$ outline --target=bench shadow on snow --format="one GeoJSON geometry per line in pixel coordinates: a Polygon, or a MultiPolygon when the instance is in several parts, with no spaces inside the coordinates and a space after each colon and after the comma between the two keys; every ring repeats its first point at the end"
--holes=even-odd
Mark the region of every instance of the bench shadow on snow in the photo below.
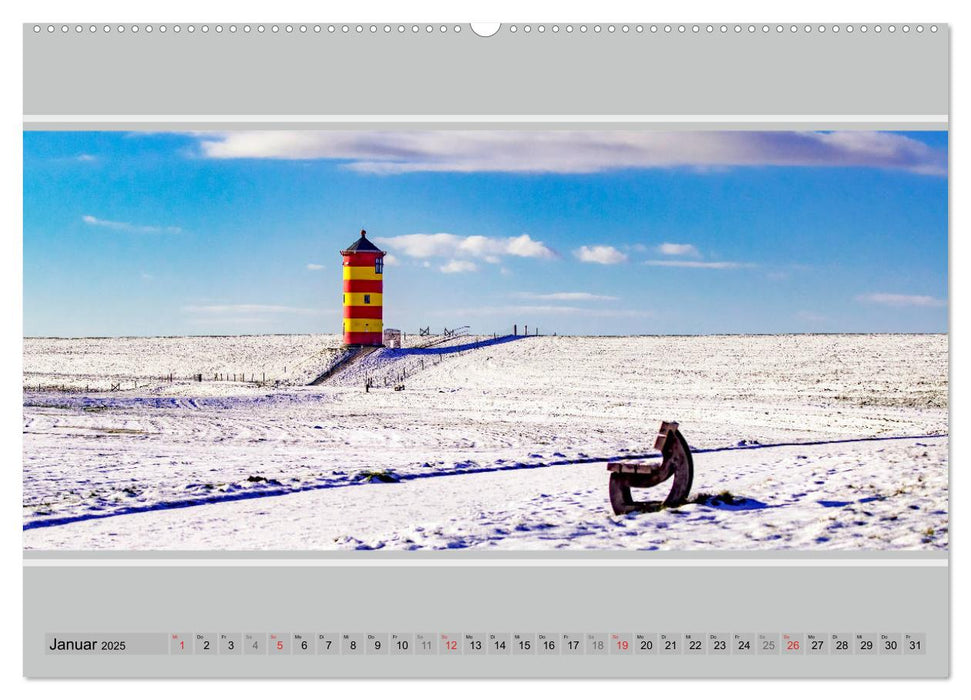
{"type": "Polygon", "coordinates": [[[782,504],[776,505],[770,505],[764,502],[754,499],[741,496],[736,496],[728,493],[718,494],[719,495],[700,494],[693,499],[691,503],[719,510],[732,511],[742,511],[759,510],[782,507],[782,504]]]}

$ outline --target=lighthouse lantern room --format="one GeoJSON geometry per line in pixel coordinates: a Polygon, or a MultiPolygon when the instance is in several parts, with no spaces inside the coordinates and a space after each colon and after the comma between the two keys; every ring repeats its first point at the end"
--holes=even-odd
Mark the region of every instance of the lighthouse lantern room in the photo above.
{"type": "Polygon", "coordinates": [[[383,315],[382,311],[383,271],[385,251],[382,251],[366,238],[366,231],[362,230],[359,238],[350,246],[341,252],[343,259],[343,333],[345,345],[364,346],[383,346],[383,315]]]}

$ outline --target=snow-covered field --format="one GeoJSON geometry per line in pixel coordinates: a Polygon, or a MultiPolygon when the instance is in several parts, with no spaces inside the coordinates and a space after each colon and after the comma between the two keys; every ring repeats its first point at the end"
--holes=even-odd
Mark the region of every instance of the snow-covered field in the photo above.
{"type": "MultiPolygon", "coordinates": [[[[216,374],[245,383],[243,379],[286,384],[306,384],[314,379],[339,351],[341,340],[340,335],[266,335],[260,336],[135,337],[121,338],[25,338],[23,387],[27,391],[39,388],[48,390],[107,391],[116,383],[123,391],[141,387],[155,387],[157,392],[169,388],[165,381],[171,374],[176,389],[193,375],[202,374],[205,380],[212,380],[216,374]]],[[[210,387],[196,387],[205,391],[210,387]]]]}
{"type": "Polygon", "coordinates": [[[530,337],[459,352],[379,351],[321,386],[302,386],[331,363],[340,340],[334,336],[64,340],[24,339],[24,544],[43,549],[321,549],[353,548],[628,549],[922,549],[948,546],[948,355],[945,335],[828,335],[824,336],[594,337],[530,337]],[[661,419],[677,419],[696,454],[693,503],[663,512],[613,516],[607,501],[606,459],[647,455],[661,419]],[[272,385],[209,380],[211,375],[234,372],[272,375],[272,385]],[[97,393],[95,379],[122,378],[121,390],[97,393]],[[185,377],[202,372],[206,381],[168,381],[167,373],[185,377]],[[35,386],[61,386],[72,390],[36,391],[35,386]]]}

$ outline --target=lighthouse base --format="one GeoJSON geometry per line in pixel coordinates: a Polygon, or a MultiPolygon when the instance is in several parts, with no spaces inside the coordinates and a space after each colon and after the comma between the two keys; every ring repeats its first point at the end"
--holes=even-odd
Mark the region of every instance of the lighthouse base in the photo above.
{"type": "Polygon", "coordinates": [[[344,335],[344,346],[369,346],[384,347],[382,332],[346,332],[344,335]]]}

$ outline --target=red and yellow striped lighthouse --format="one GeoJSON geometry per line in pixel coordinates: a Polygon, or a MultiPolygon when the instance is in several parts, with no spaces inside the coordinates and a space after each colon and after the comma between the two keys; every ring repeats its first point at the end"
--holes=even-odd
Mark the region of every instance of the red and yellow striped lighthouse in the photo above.
{"type": "Polygon", "coordinates": [[[382,315],[383,259],[386,253],[378,248],[366,238],[366,231],[362,230],[359,239],[346,249],[341,251],[343,258],[343,329],[345,345],[382,346],[382,315]]]}

